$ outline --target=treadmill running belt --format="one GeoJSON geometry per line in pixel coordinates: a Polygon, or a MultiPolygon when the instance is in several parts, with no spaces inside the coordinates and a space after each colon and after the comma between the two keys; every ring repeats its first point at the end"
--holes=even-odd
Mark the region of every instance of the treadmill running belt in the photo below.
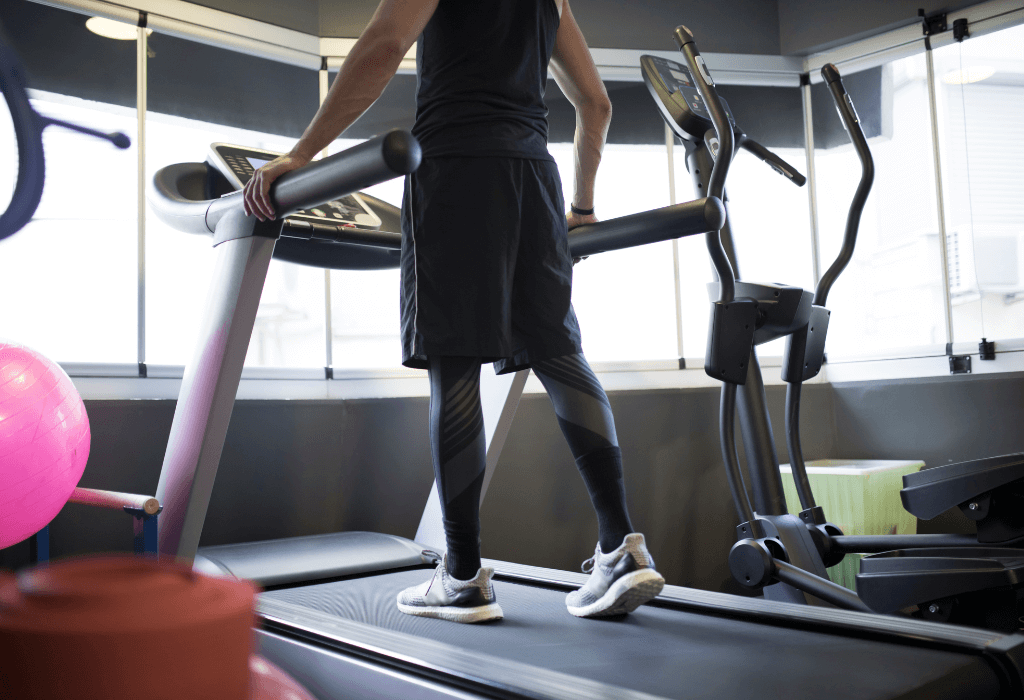
{"type": "Polygon", "coordinates": [[[626,617],[586,620],[573,617],[565,610],[564,591],[500,580],[493,584],[506,619],[490,623],[467,625],[405,615],[398,611],[394,600],[401,589],[427,581],[432,572],[427,568],[267,592],[261,596],[391,630],[423,637],[473,651],[669,698],[720,698],[752,693],[762,697],[897,698],[975,698],[999,696],[998,683],[992,671],[980,657],[838,636],[646,606],[626,617]]]}

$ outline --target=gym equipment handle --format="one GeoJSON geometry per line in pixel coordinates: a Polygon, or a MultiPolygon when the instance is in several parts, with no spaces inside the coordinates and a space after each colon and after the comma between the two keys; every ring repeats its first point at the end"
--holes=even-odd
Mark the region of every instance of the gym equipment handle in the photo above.
{"type": "MultiPolygon", "coordinates": [[[[271,185],[270,198],[278,219],[291,215],[416,170],[422,158],[422,153],[418,142],[409,132],[396,129],[282,176],[271,185]]],[[[242,191],[212,201],[206,214],[206,227],[212,232],[221,218],[235,208],[242,206],[242,191]]]]}
{"type": "Polygon", "coordinates": [[[740,141],[740,147],[749,152],[767,164],[780,175],[784,176],[799,187],[806,185],[806,178],[798,171],[784,160],[757,142],[745,136],[740,141]]]}
{"type": "Polygon", "coordinates": [[[93,489],[76,487],[68,502],[105,508],[120,510],[127,508],[143,511],[146,515],[155,515],[161,511],[160,503],[156,497],[93,489]]]}
{"type": "MultiPolygon", "coordinates": [[[[715,161],[708,187],[708,195],[724,201],[724,190],[728,171],[735,153],[735,138],[732,126],[717,94],[714,83],[703,59],[698,52],[693,35],[685,26],[679,25],[674,32],[674,37],[686,60],[695,84],[711,116],[718,143],[718,152],[714,153],[715,161]]],[[[735,275],[721,241],[720,229],[706,233],[706,244],[721,285],[720,303],[731,303],[735,296],[735,275]]],[[[710,132],[704,139],[709,140],[710,132]]]]}
{"type": "Polygon", "coordinates": [[[774,575],[778,580],[800,590],[815,596],[838,607],[850,610],[874,614],[873,610],[866,605],[854,592],[831,581],[817,576],[779,559],[773,559],[774,575]]]}
{"type": "Polygon", "coordinates": [[[843,244],[837,258],[820,279],[815,292],[814,305],[825,306],[830,289],[851,260],[855,246],[862,213],[874,179],[874,165],[869,147],[851,98],[844,88],[839,71],[834,64],[829,63],[822,67],[821,74],[828,86],[840,116],[856,150],[862,166],[862,175],[848,214],[843,244]]]}
{"type": "Polygon", "coordinates": [[[718,197],[709,197],[693,201],[577,227],[568,233],[571,255],[575,258],[713,231],[717,232],[724,224],[726,219],[726,208],[718,197]]]}
{"type": "Polygon", "coordinates": [[[915,549],[941,547],[941,548],[992,546],[979,543],[977,537],[973,535],[957,534],[914,534],[912,535],[871,535],[861,536],[851,535],[835,536],[830,539],[830,546],[837,551],[862,554],[886,552],[899,549],[915,549]]]}

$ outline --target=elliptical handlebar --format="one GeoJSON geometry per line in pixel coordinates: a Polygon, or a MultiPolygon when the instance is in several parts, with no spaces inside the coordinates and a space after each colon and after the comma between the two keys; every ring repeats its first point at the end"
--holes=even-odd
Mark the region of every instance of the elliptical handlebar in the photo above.
{"type": "Polygon", "coordinates": [[[739,146],[764,162],[776,172],[789,180],[799,187],[803,187],[806,183],[806,178],[795,168],[777,155],[749,137],[744,135],[740,138],[739,146]]]}
{"type": "Polygon", "coordinates": [[[854,250],[861,218],[866,201],[872,187],[874,178],[874,168],[873,159],[857,113],[850,96],[844,88],[839,71],[834,64],[829,63],[822,67],[821,74],[830,90],[838,112],[856,150],[862,166],[862,175],[848,214],[843,244],[835,260],[821,278],[815,292],[814,305],[825,306],[830,289],[851,260],[854,250]]]}
{"type": "MultiPolygon", "coordinates": [[[[718,141],[718,149],[712,151],[715,161],[706,195],[725,201],[725,184],[730,166],[735,153],[735,137],[728,115],[720,102],[714,82],[697,48],[693,34],[685,26],[679,25],[674,32],[675,40],[685,58],[699,93],[704,101],[712,120],[718,141]]],[[[706,244],[721,285],[721,303],[731,303],[735,296],[735,275],[721,241],[720,229],[706,233],[706,244]]]]}

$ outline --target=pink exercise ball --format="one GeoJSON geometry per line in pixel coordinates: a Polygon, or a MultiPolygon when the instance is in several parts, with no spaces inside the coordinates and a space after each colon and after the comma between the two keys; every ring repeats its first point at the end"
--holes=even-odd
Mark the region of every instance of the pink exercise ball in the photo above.
{"type": "Polygon", "coordinates": [[[54,362],[28,347],[0,340],[0,550],[29,538],[50,523],[71,496],[81,477],[88,459],[90,444],[90,427],[84,405],[69,376],[54,362]]]}

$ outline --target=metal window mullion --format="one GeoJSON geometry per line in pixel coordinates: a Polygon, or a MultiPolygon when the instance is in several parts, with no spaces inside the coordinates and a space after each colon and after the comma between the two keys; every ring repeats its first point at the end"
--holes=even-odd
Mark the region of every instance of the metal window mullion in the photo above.
{"type": "MultiPolygon", "coordinates": [[[[677,333],[677,346],[678,358],[684,358],[681,288],[681,280],[679,258],[679,239],[672,239],[672,249],[674,272],[674,280],[675,302],[677,333]]],[[[674,134],[666,122],[665,127],[665,135],[668,167],[669,201],[670,205],[677,204],[676,192],[674,154],[674,134]]]]}
{"type": "MultiPolygon", "coordinates": [[[[324,270],[325,290],[325,375],[327,379],[333,379],[333,337],[332,314],[331,271],[328,267],[324,270]]],[[[326,99],[329,88],[329,75],[325,58],[319,71],[319,104],[323,104],[326,99]]],[[[329,154],[326,147],[321,154],[324,158],[329,154]]]]}
{"type": "Polygon", "coordinates": [[[945,331],[947,347],[954,341],[951,294],[949,280],[948,252],[947,235],[944,202],[944,191],[942,175],[938,120],[937,97],[935,80],[933,52],[929,45],[925,52],[927,72],[930,120],[935,178],[935,185],[940,244],[940,256],[942,271],[941,275],[943,291],[945,331]]]}
{"type": "Polygon", "coordinates": [[[802,89],[804,126],[808,191],[813,284],[816,288],[821,276],[820,263],[820,246],[815,163],[814,152],[814,130],[811,87],[809,77],[802,89]]]}
{"type": "Polygon", "coordinates": [[[138,325],[137,331],[138,339],[137,355],[140,374],[142,373],[146,360],[146,186],[145,178],[146,168],[146,147],[145,132],[147,105],[148,36],[144,21],[140,21],[137,30],[137,152],[138,159],[137,208],[138,305],[137,313],[138,325]]]}

